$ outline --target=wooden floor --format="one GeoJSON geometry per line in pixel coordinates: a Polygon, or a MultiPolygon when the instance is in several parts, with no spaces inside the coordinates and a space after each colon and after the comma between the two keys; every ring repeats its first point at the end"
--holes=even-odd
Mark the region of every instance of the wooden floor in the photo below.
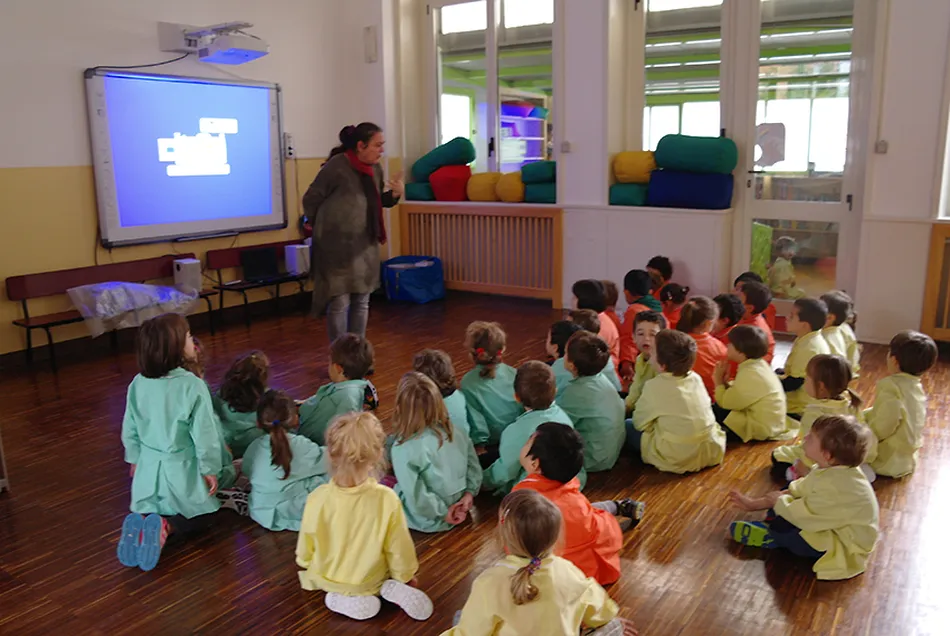
{"type": "MultiPolygon", "coordinates": [[[[373,622],[357,623],[328,614],[321,595],[300,590],[294,562],[295,533],[270,533],[247,519],[222,510],[216,529],[195,542],[166,552],[152,573],[122,567],[114,557],[118,528],[127,511],[129,480],[119,436],[127,385],[137,371],[131,350],[114,356],[91,344],[92,359],[63,361],[58,377],[39,364],[34,372],[0,372],[2,432],[14,491],[0,494],[0,633],[15,635],[62,633],[79,634],[439,634],[468,597],[472,558],[492,530],[498,502],[485,495],[476,500],[481,522],[438,535],[415,535],[421,566],[419,581],[435,602],[436,612],[428,622],[417,624],[389,606],[373,622]]],[[[769,443],[729,447],[723,466],[684,478],[659,473],[623,458],[611,473],[591,476],[587,494],[593,500],[631,496],[647,501],[646,520],[625,538],[622,579],[608,590],[644,635],[701,634],[878,634],[883,635],[950,634],[950,603],[946,588],[950,567],[950,431],[948,425],[949,363],[945,360],[925,379],[930,397],[930,417],[918,472],[904,481],[880,480],[874,485],[880,499],[882,539],[866,574],[847,582],[817,582],[808,567],[783,554],[738,547],[725,537],[727,524],[742,515],[727,504],[727,494],[733,487],[761,493],[771,488],[767,472],[769,443]]],[[[369,334],[377,351],[376,377],[384,418],[393,410],[395,384],[417,349],[436,346],[450,351],[461,374],[469,369],[460,345],[467,322],[475,318],[500,320],[509,332],[509,363],[542,356],[546,327],[557,314],[543,304],[459,294],[440,304],[395,307],[374,299],[369,334]]],[[[253,347],[264,349],[272,361],[275,385],[303,399],[325,381],[326,349],[323,323],[298,314],[258,320],[250,329],[233,324],[212,337],[201,333],[209,359],[209,380],[216,384],[232,358],[253,347]]],[[[860,392],[868,399],[884,368],[884,348],[867,346],[860,392]]]]}

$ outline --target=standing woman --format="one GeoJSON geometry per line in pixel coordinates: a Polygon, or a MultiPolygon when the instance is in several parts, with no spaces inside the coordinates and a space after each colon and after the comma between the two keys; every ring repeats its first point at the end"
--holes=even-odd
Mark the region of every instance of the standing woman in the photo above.
{"type": "Polygon", "coordinates": [[[383,172],[379,165],[383,153],[385,141],[382,129],[373,123],[362,123],[357,126],[347,126],[339,133],[340,145],[331,151],[330,158],[317,175],[303,198],[304,210],[313,227],[311,270],[314,282],[313,311],[318,315],[326,306],[328,335],[331,342],[341,335],[348,332],[365,335],[369,309],[369,295],[379,286],[380,270],[379,246],[386,242],[383,208],[394,207],[403,193],[404,185],[400,175],[384,185],[383,172]]]}

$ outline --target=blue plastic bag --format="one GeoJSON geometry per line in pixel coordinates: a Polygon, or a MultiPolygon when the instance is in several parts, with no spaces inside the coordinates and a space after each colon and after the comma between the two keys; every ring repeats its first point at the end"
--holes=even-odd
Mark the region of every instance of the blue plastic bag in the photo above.
{"type": "Polygon", "coordinates": [[[439,258],[428,256],[400,256],[387,260],[382,265],[382,279],[387,299],[391,301],[406,301],[421,304],[445,298],[445,288],[442,262],[439,258]]]}

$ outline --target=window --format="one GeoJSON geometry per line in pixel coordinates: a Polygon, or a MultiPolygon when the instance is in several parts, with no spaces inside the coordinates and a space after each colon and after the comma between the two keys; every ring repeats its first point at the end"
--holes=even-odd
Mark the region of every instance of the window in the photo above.
{"type": "Polygon", "coordinates": [[[521,27],[548,24],[554,24],[554,0],[504,0],[504,28],[509,29],[521,27]]]}
{"type": "Polygon", "coordinates": [[[471,139],[473,132],[472,112],[473,108],[472,98],[464,95],[445,93],[441,94],[441,118],[440,143],[444,144],[452,139],[459,137],[471,139]]]}
{"type": "Polygon", "coordinates": [[[485,31],[487,27],[487,6],[485,0],[477,0],[477,1],[445,6],[441,10],[441,23],[438,31],[443,35],[481,31],[485,31]]]}

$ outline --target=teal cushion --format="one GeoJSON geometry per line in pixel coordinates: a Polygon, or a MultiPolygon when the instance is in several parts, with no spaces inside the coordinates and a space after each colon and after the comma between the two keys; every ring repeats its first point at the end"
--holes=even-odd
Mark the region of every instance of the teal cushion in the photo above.
{"type": "Polygon", "coordinates": [[[525,184],[525,203],[542,203],[551,204],[556,203],[556,183],[545,183],[539,184],[525,184]]]}
{"type": "Polygon", "coordinates": [[[541,184],[554,183],[556,180],[556,162],[552,161],[542,161],[526,164],[522,168],[522,181],[526,184],[541,184]]]}
{"type": "Polygon", "coordinates": [[[655,154],[656,165],[660,168],[685,172],[729,174],[735,169],[738,161],[738,152],[735,142],[730,139],[721,137],[700,137],[673,134],[664,136],[659,142],[655,154]]]}
{"type": "Polygon", "coordinates": [[[648,186],[646,184],[624,183],[618,183],[611,186],[609,192],[609,205],[634,206],[646,206],[648,186]]]}
{"type": "Polygon", "coordinates": [[[457,137],[431,151],[416,161],[411,171],[414,182],[427,182],[431,174],[440,168],[450,165],[468,165],[476,159],[476,150],[470,140],[461,137],[457,137]]]}
{"type": "Polygon", "coordinates": [[[432,186],[428,183],[409,183],[405,185],[405,199],[411,201],[436,201],[432,186]]]}

